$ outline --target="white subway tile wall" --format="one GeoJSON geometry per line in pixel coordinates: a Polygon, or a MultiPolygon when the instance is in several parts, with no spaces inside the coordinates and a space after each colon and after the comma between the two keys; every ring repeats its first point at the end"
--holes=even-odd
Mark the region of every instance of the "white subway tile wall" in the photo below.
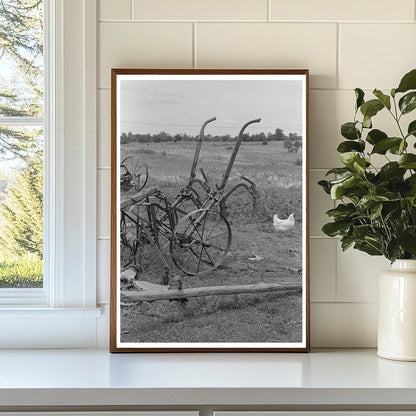
{"type": "Polygon", "coordinates": [[[312,88],[335,88],[337,84],[337,66],[336,62],[337,36],[337,25],[332,23],[321,23],[314,24],[302,23],[196,23],[196,65],[200,68],[306,68],[310,69],[310,83],[312,88]]]}
{"type": "Polygon", "coordinates": [[[268,17],[267,12],[267,0],[173,0],[154,0],[150,1],[146,0],[133,0],[133,20],[171,20],[210,21],[238,20],[249,21],[266,21],[268,17]]]}
{"type": "Polygon", "coordinates": [[[311,305],[311,344],[315,347],[329,347],[340,348],[344,347],[355,348],[364,348],[376,346],[377,340],[377,304],[373,303],[343,303],[339,302],[327,303],[313,302],[311,305]]]}
{"type": "Polygon", "coordinates": [[[304,0],[271,0],[271,19],[276,20],[329,21],[401,21],[413,21],[414,0],[397,0],[393,1],[389,0],[351,0],[347,1],[319,0],[310,1],[304,0]]]}
{"type": "Polygon", "coordinates": [[[389,261],[383,258],[376,256],[369,256],[365,253],[355,250],[346,250],[344,253],[338,243],[337,248],[337,279],[336,300],[340,302],[377,302],[378,282],[378,277],[381,272],[389,267],[389,261]]]}
{"type": "Polygon", "coordinates": [[[108,303],[110,292],[110,281],[109,277],[110,269],[110,240],[107,238],[103,239],[99,239],[97,243],[97,272],[99,276],[105,276],[105,278],[98,279],[97,286],[97,299],[99,304],[108,303]]]}
{"type": "Polygon", "coordinates": [[[98,233],[98,238],[110,238],[110,228],[111,194],[111,173],[109,168],[100,169],[99,167],[97,177],[98,201],[97,219],[98,223],[97,231],[98,233]]]}
{"type": "MultiPolygon", "coordinates": [[[[115,67],[148,68],[310,68],[310,152],[311,318],[312,347],[374,347],[376,343],[377,309],[377,274],[389,263],[380,257],[371,257],[355,251],[342,252],[338,240],[327,238],[320,229],[327,219],[324,212],[335,205],[316,183],[324,176],[325,170],[338,164],[336,145],[341,140],[339,132],[340,124],[354,118],[354,87],[362,87],[369,96],[374,88],[389,89],[397,85],[402,74],[416,66],[416,39],[415,0],[339,0],[335,2],[328,0],[230,0],[152,0],[99,0],[98,17],[98,132],[98,233],[97,238],[98,260],[98,299],[103,305],[109,302],[110,173],[110,70],[115,67]]],[[[375,120],[379,128],[391,129],[393,125],[387,114],[375,120]]]]}
{"type": "Polygon", "coordinates": [[[136,67],[149,68],[192,68],[193,23],[165,23],[109,22],[99,22],[98,67],[98,88],[110,88],[111,68],[132,68],[136,67]]]}
{"type": "Polygon", "coordinates": [[[131,4],[131,0],[116,0],[118,1],[110,0],[100,0],[98,6],[98,20],[130,20],[131,16],[131,10],[132,6],[131,4]]]}
{"type": "Polygon", "coordinates": [[[312,302],[334,302],[336,297],[336,283],[334,277],[336,273],[336,256],[338,240],[334,239],[320,238],[314,238],[310,240],[310,281],[311,285],[310,290],[310,298],[312,302]]]}
{"type": "Polygon", "coordinates": [[[339,55],[340,59],[339,84],[340,88],[350,89],[358,86],[372,90],[376,87],[380,89],[392,89],[404,73],[415,67],[416,59],[416,25],[412,23],[379,23],[369,24],[340,24],[339,55]]]}
{"type": "Polygon", "coordinates": [[[98,91],[97,107],[98,115],[98,122],[97,129],[99,137],[97,145],[97,153],[98,151],[97,160],[98,166],[102,168],[111,168],[111,94],[110,89],[102,89],[98,91]]]}

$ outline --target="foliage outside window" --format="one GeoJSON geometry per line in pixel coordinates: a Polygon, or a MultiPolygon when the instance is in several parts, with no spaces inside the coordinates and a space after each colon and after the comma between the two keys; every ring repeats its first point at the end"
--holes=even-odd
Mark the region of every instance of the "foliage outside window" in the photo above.
{"type": "Polygon", "coordinates": [[[43,30],[43,2],[39,0],[0,0],[0,288],[43,287],[43,145],[44,113],[43,90],[44,77],[43,30]]]}

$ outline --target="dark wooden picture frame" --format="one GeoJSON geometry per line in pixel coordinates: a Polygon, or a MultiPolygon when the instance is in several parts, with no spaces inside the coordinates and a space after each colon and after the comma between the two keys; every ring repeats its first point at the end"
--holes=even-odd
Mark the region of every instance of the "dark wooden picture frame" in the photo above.
{"type": "Polygon", "coordinates": [[[113,69],[111,88],[111,246],[110,352],[285,352],[308,352],[310,347],[309,252],[308,151],[309,70],[205,70],[113,69]],[[259,123],[263,117],[265,128],[259,123]]]}

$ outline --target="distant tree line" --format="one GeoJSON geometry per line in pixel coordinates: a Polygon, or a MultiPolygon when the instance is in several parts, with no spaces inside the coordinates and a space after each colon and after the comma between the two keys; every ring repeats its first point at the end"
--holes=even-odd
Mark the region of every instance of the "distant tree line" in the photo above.
{"type": "MultiPolygon", "coordinates": [[[[172,135],[163,131],[157,134],[135,134],[131,132],[121,134],[120,141],[123,144],[134,142],[141,143],[145,143],[156,142],[154,143],[171,142],[194,141],[198,140],[199,135],[178,134],[172,135]]],[[[303,138],[295,133],[289,133],[289,135],[285,135],[283,129],[276,129],[274,133],[269,133],[265,134],[264,132],[243,135],[243,142],[256,142],[279,141],[301,141],[303,138]]],[[[235,141],[238,136],[232,136],[228,134],[224,135],[216,135],[206,134],[204,140],[204,141],[211,142],[222,142],[235,141]]]]}

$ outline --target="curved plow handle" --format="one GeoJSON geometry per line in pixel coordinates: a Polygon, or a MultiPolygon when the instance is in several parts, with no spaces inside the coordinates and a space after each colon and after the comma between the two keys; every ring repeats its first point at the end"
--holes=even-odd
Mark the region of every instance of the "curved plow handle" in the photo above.
{"type": "Polygon", "coordinates": [[[204,122],[201,127],[198,141],[194,156],[193,162],[190,175],[189,183],[191,183],[195,177],[195,173],[197,165],[199,158],[201,148],[203,139],[204,137],[204,131],[206,126],[210,123],[216,120],[216,117],[212,117],[204,122]]]}
{"type": "Polygon", "coordinates": [[[224,188],[226,185],[228,180],[234,163],[240,147],[245,129],[251,124],[255,123],[259,123],[261,120],[261,118],[256,118],[245,123],[241,129],[237,140],[235,145],[228,165],[225,173],[223,177],[222,182],[219,188],[220,190],[224,188]]]}

